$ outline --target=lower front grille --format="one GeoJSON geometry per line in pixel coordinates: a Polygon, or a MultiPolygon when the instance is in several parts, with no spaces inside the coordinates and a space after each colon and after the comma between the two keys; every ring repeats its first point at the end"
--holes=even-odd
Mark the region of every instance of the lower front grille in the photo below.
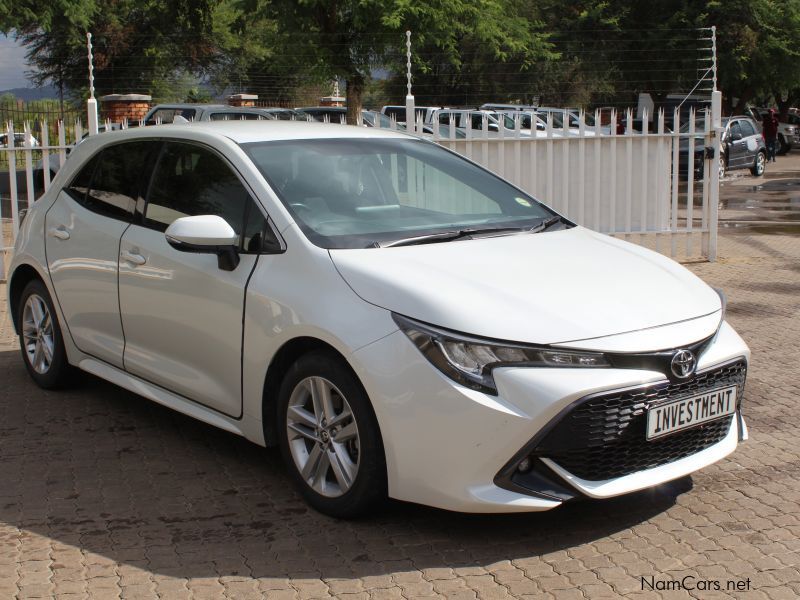
{"type": "Polygon", "coordinates": [[[699,394],[714,388],[737,385],[737,405],[741,402],[746,376],[746,362],[742,360],[698,373],[690,380],[678,383],[667,383],[591,397],[581,401],[557,422],[535,447],[532,454],[550,459],[574,475],[583,479],[597,481],[619,477],[672,462],[699,452],[721,441],[729,431],[732,415],[651,441],[646,440],[646,410],[654,404],[699,394]]]}

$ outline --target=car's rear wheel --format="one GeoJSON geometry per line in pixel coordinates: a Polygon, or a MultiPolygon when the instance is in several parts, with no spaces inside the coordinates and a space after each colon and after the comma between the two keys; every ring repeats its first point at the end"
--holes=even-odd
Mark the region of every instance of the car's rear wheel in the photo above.
{"type": "Polygon", "coordinates": [[[18,307],[19,338],[24,362],[29,374],[40,387],[47,389],[55,389],[72,383],[75,372],[68,362],[61,332],[55,310],[47,288],[40,280],[31,280],[24,289],[18,307]]]}
{"type": "Polygon", "coordinates": [[[764,174],[766,167],[766,154],[763,152],[758,152],[755,159],[754,165],[750,169],[752,174],[756,176],[761,176],[764,174]]]}
{"type": "Polygon", "coordinates": [[[376,507],[386,495],[386,471],[384,451],[378,425],[368,398],[360,383],[346,364],[334,353],[314,352],[299,359],[290,369],[282,383],[279,395],[279,426],[281,451],[286,465],[300,492],[308,503],[318,511],[338,518],[350,518],[363,514],[376,507]]]}

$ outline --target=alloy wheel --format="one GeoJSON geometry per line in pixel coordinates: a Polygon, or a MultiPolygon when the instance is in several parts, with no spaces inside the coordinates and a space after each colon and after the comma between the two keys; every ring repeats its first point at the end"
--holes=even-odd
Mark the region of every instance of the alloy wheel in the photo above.
{"type": "Polygon", "coordinates": [[[295,387],[289,399],[286,422],[290,453],[301,477],[315,492],[327,497],[340,497],[352,487],[358,473],[360,454],[360,440],[358,428],[350,404],[336,386],[323,377],[313,376],[301,380],[295,387]]]}
{"type": "Polygon", "coordinates": [[[53,359],[55,346],[52,317],[45,301],[38,294],[31,294],[26,300],[23,311],[22,328],[24,349],[29,363],[36,373],[43,374],[49,372],[53,359]]]}
{"type": "Polygon", "coordinates": [[[761,152],[757,155],[756,162],[756,174],[759,175],[763,174],[765,170],[766,160],[765,154],[761,152]]]}
{"type": "Polygon", "coordinates": [[[720,156],[718,170],[719,168],[719,178],[721,181],[724,177],[725,173],[725,161],[724,157],[720,156]]]}

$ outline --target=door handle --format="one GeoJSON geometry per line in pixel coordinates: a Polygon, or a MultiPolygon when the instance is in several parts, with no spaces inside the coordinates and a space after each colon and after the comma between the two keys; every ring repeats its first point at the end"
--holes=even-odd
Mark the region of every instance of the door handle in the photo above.
{"type": "Polygon", "coordinates": [[[51,228],[47,231],[49,236],[60,240],[68,240],[70,237],[70,233],[62,226],[55,228],[51,228]]]}
{"type": "Polygon", "coordinates": [[[146,258],[140,254],[123,251],[120,255],[121,258],[126,261],[138,266],[144,265],[146,262],[146,258]]]}

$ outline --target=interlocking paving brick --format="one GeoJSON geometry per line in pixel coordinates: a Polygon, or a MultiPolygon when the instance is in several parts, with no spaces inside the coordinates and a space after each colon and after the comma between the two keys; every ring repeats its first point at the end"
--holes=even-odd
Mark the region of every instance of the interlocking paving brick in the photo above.
{"type": "Polygon", "coordinates": [[[800,422],[797,382],[800,343],[800,239],[786,235],[733,234],[720,236],[720,261],[688,265],[696,273],[728,294],[728,319],[753,349],[744,406],[751,437],[731,457],[689,477],[637,494],[602,502],[579,502],[548,513],[516,515],[461,515],[393,502],[381,514],[356,522],[339,522],[310,511],[291,487],[275,450],[265,450],[87,376],[81,386],[60,393],[36,389],[23,368],[5,304],[6,285],[0,284],[0,524],[0,598],[259,598],[278,599],[325,598],[600,598],[800,598],[800,450],[796,435],[800,422]],[[688,574],[701,579],[750,580],[749,592],[643,591],[641,578],[676,579],[688,574]]]}

